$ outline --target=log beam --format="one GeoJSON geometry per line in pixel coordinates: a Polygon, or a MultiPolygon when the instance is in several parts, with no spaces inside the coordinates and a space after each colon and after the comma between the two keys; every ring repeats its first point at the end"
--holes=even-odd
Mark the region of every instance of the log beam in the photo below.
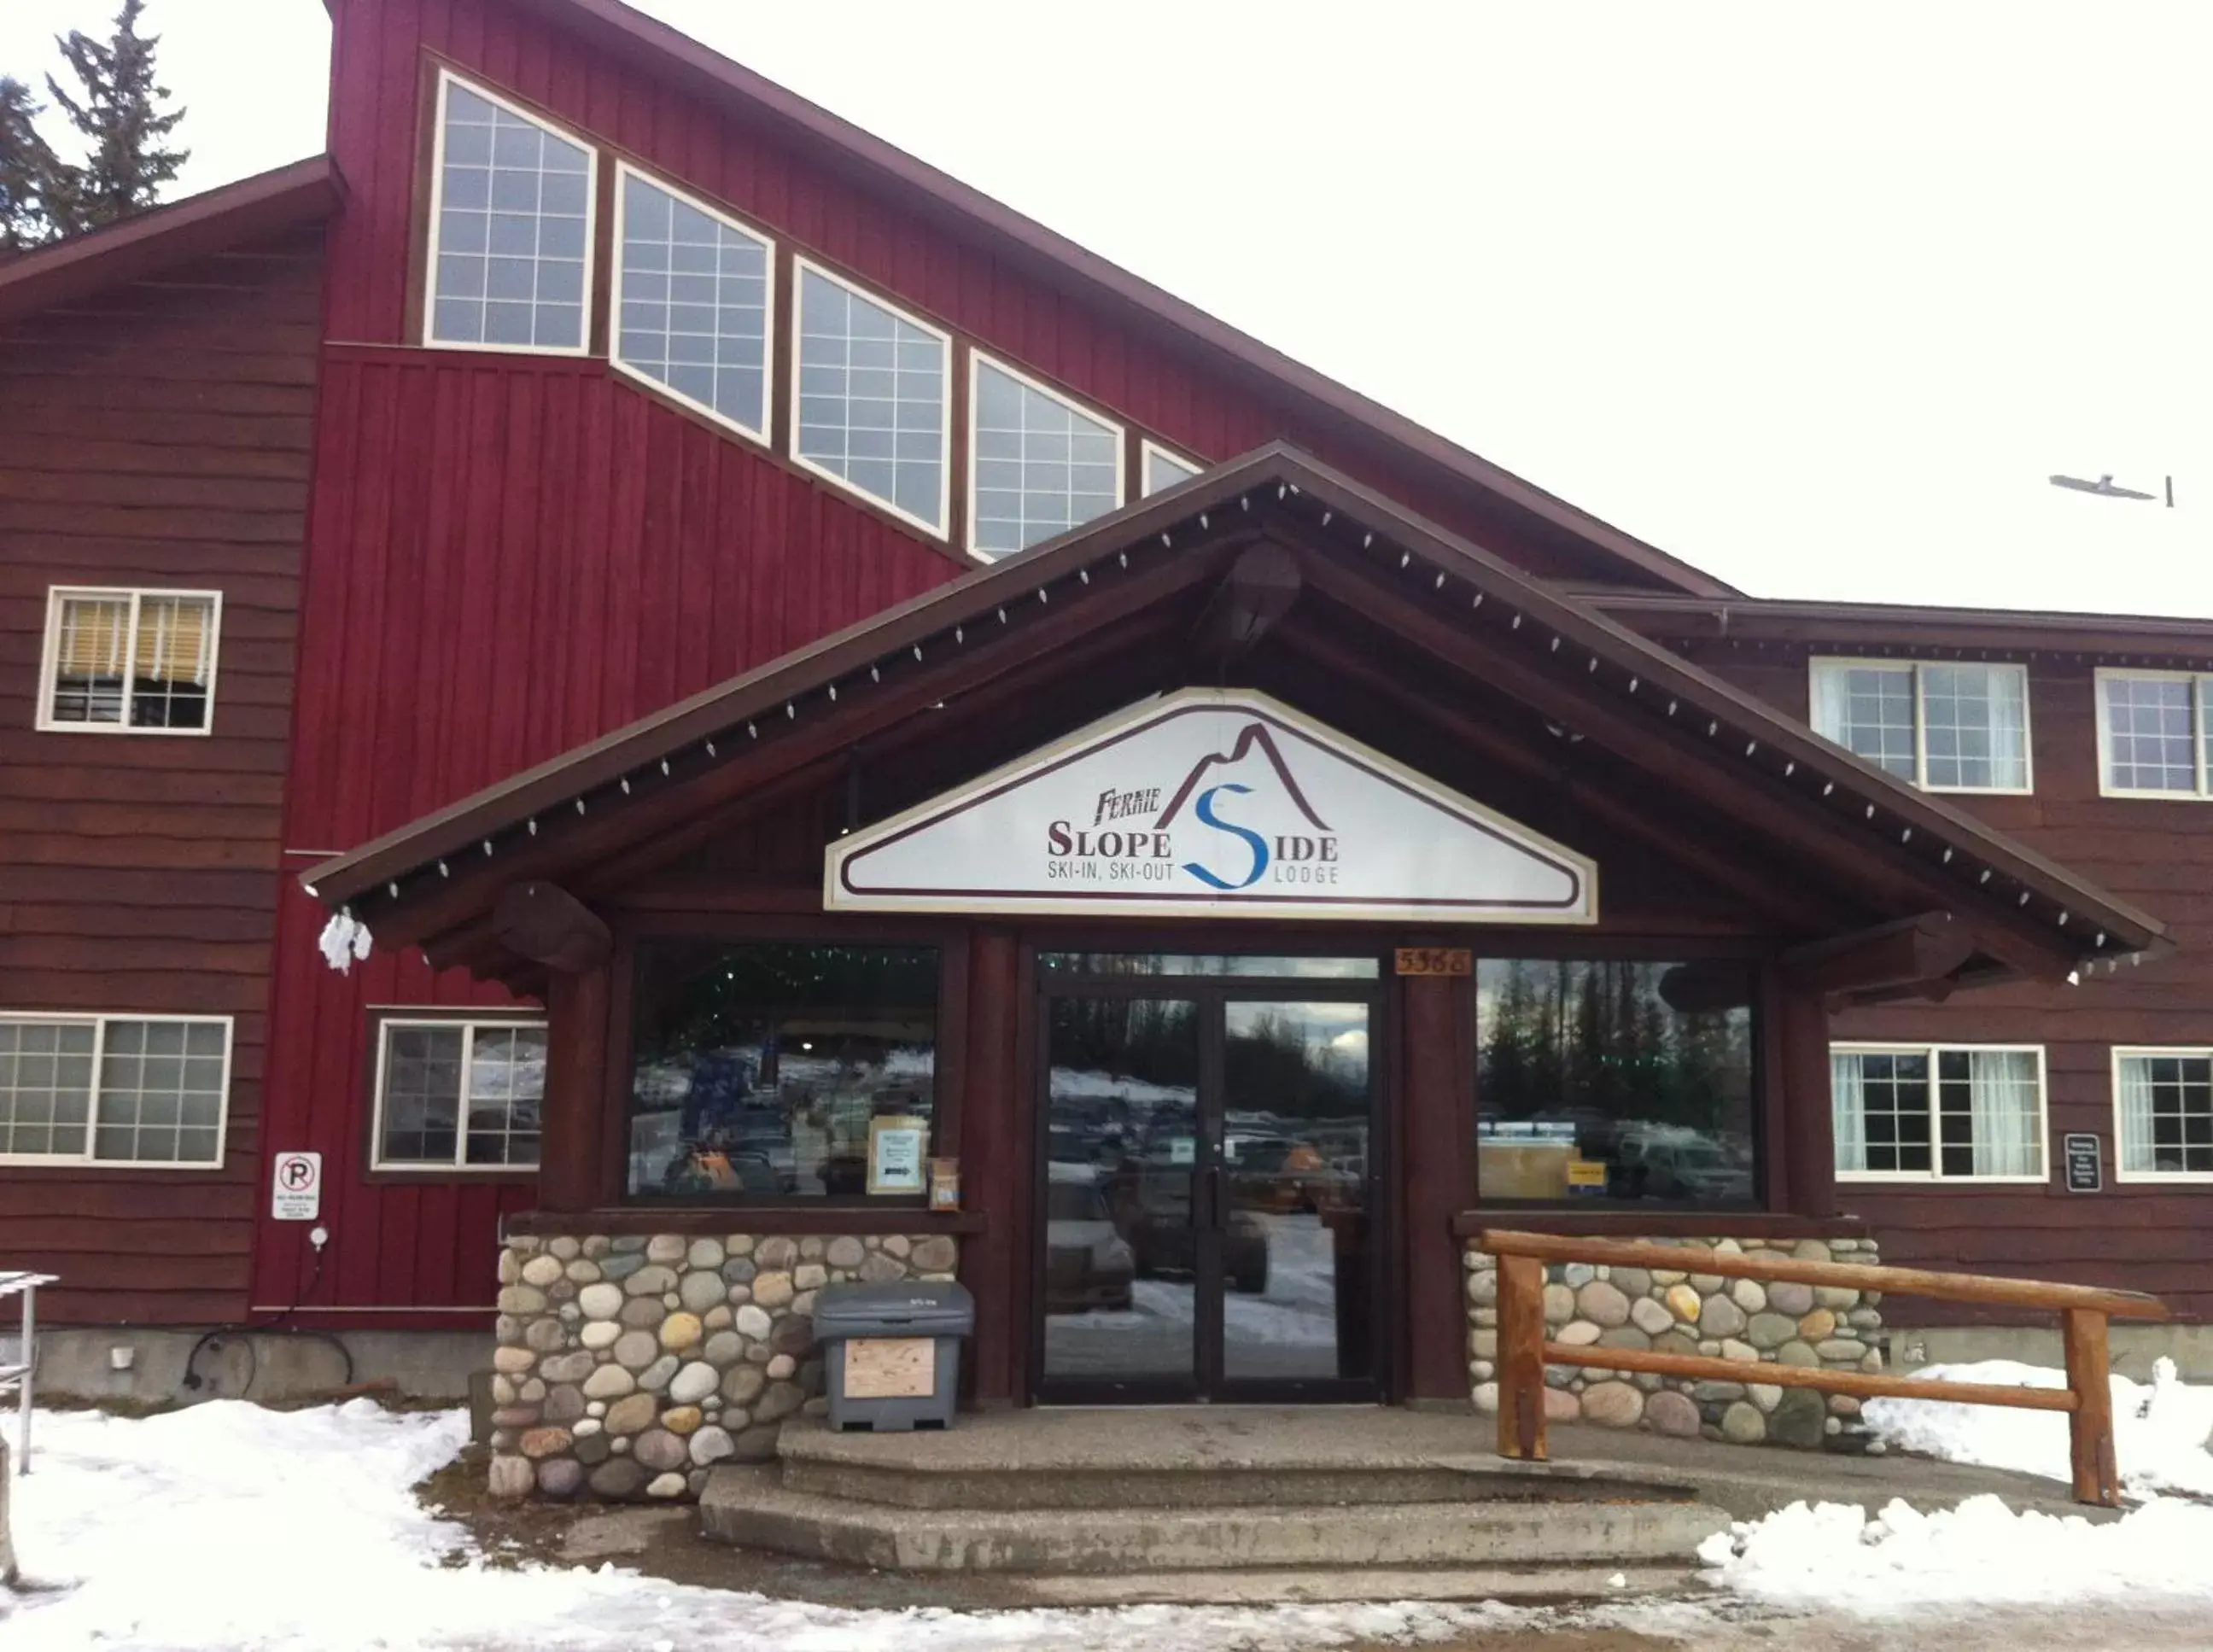
{"type": "Polygon", "coordinates": [[[491,932],[499,943],[516,956],[540,964],[555,974],[576,974],[604,963],[613,951],[613,934],[608,925],[576,898],[551,881],[532,880],[509,884],[498,894],[492,914],[491,932]]]}
{"type": "Polygon", "coordinates": [[[1229,661],[1249,652],[1280,620],[1295,600],[1303,584],[1295,557],[1279,545],[1265,542],[1252,546],[1241,553],[1216,590],[1192,631],[1192,649],[1208,658],[1229,661]]]}
{"type": "Polygon", "coordinates": [[[1778,961],[1783,978],[1793,985],[1826,996],[1927,987],[1936,990],[1975,954],[1979,946],[1970,927],[1947,911],[1930,911],[1796,948],[1782,954],[1778,961]]]}

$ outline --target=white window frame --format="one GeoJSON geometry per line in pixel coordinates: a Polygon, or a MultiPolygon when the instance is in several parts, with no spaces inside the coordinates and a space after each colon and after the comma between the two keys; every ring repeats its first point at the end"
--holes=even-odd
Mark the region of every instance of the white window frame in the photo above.
{"type": "Polygon", "coordinates": [[[1205,465],[1180,451],[1148,437],[1141,438],[1138,471],[1134,481],[1134,498],[1153,497],[1151,493],[1145,491],[1145,482],[1149,471],[1151,459],[1156,454],[1175,464],[1189,466],[1193,473],[1186,480],[1194,479],[1207,468],[1205,465]]]}
{"type": "Polygon", "coordinates": [[[13,1024],[64,1024],[94,1027],[85,1150],[76,1155],[0,1153],[0,1166],[112,1169],[150,1172],[222,1170],[227,1158],[229,1113],[234,1068],[235,1021],[232,1016],[155,1011],[50,1012],[30,1010],[0,1010],[0,1022],[13,1024]],[[223,1029],[223,1071],[216,1127],[216,1156],[209,1160],[103,1159],[95,1155],[100,1125],[98,1112],[108,1024],[130,1021],[220,1025],[223,1029]]]}
{"type": "Polygon", "coordinates": [[[2094,671],[2094,710],[2100,796],[2186,803],[2213,801],[2213,773],[2209,773],[2205,734],[2209,701],[2213,699],[2213,674],[2185,670],[2101,667],[2094,671]],[[2189,791],[2113,786],[2109,780],[2112,741],[2107,714],[2107,681],[2114,680],[2178,681],[2192,684],[2192,741],[2195,783],[2189,791]]]}
{"type": "Polygon", "coordinates": [[[2173,1058],[2213,1060],[2213,1046],[2186,1046],[2117,1045],[2112,1050],[2111,1083],[2114,1180],[2118,1182],[2137,1184],[2213,1185],[2213,1171],[2133,1171],[2127,1170],[2120,1077],[2121,1062],[2127,1058],[2173,1058]]]}
{"type": "Polygon", "coordinates": [[[217,679],[222,641],[223,597],[218,590],[148,587],[50,586],[34,722],[35,732],[183,737],[205,737],[212,734],[216,717],[217,679]],[[123,719],[115,722],[56,720],[52,714],[58,682],[63,610],[67,600],[110,601],[128,599],[131,609],[125,657],[134,665],[142,599],[148,597],[205,600],[210,604],[206,717],[198,728],[138,725],[132,722],[136,698],[127,674],[123,700],[123,719]]]}
{"type": "MultiPolygon", "coordinates": [[[[1917,1186],[2049,1186],[2051,1175],[2048,1078],[2045,1045],[2019,1043],[1971,1043],[1954,1041],[1845,1040],[1831,1042],[1829,1054],[1923,1055],[1929,1062],[1931,1168],[1927,1171],[1849,1171],[1837,1166],[1835,1174],[1838,1182],[1917,1186]],[[1937,1058],[1943,1052],[2033,1053],[2036,1062],[2037,1104],[2036,1141],[2042,1172],[2033,1175],[1948,1174],[1942,1170],[1942,1117],[1937,1094],[1937,1058]]],[[[1834,1107],[1833,1089],[1829,1102],[1834,1107]]]]}
{"type": "Polygon", "coordinates": [[[942,543],[952,544],[951,456],[954,414],[954,354],[952,333],[919,317],[882,294],[802,253],[792,257],[791,339],[788,365],[790,425],[787,450],[793,463],[867,505],[885,513],[942,543]],[[942,525],[935,525],[888,500],[881,499],[800,451],[802,375],[803,369],[804,277],[810,271],[939,340],[943,364],[944,414],[941,426],[939,510],[942,525]]]}
{"type": "Polygon", "coordinates": [[[764,447],[772,447],[774,384],[776,375],[777,241],[767,232],[708,202],[664,177],[619,156],[615,162],[612,248],[613,268],[608,312],[608,350],[611,366],[653,393],[667,398],[764,447]],[[629,273],[625,254],[626,180],[633,176],[698,211],[730,229],[762,243],[765,252],[762,424],[755,430],[629,363],[622,356],[622,311],[625,283],[629,273]]]}
{"type": "MultiPolygon", "coordinates": [[[[1046,382],[1003,358],[972,346],[968,353],[966,521],[964,527],[965,548],[969,557],[982,565],[997,565],[1033,547],[988,556],[976,546],[978,480],[978,392],[981,372],[987,367],[1046,397],[1075,415],[1100,425],[1112,434],[1115,470],[1114,502],[1107,514],[1128,503],[1130,485],[1126,461],[1128,432],[1125,425],[1105,412],[1046,382]]],[[[1085,524],[1075,524],[1064,533],[1085,524]]]]}
{"type": "Polygon", "coordinates": [[[443,1015],[427,1009],[379,1014],[375,1021],[376,1052],[371,1115],[370,1168],[373,1172],[442,1176],[454,1174],[468,1176],[537,1174],[542,1161],[542,1115],[541,1112],[541,1158],[527,1163],[472,1164],[466,1161],[467,1138],[467,1076],[478,1033],[522,1030],[547,1031],[550,1024],[544,1017],[443,1015]],[[412,1027],[460,1028],[464,1032],[460,1066],[462,1089],[458,1097],[454,1162],[386,1159],[383,1136],[390,1030],[412,1027]]]}
{"type": "Polygon", "coordinates": [[[576,358],[592,357],[594,316],[598,311],[596,283],[600,149],[580,133],[441,64],[435,104],[429,216],[422,293],[421,343],[424,348],[471,352],[576,358]],[[448,89],[456,84],[512,114],[583,149],[587,156],[584,252],[582,268],[581,339],[576,347],[442,340],[436,336],[436,283],[442,219],[448,89]]]}
{"type": "MultiPolygon", "coordinates": [[[[1817,678],[1821,668],[1859,668],[1910,672],[1912,682],[1915,775],[1911,783],[1916,789],[1934,794],[2031,796],[2035,790],[2033,712],[2027,666],[2021,662],[1841,655],[1812,655],[1808,660],[1809,725],[1812,708],[1818,704],[1817,678]],[[1923,667],[1975,667],[2012,673],[2021,681],[2023,783],[2021,787],[1936,785],[1928,781],[1927,728],[1923,667]]],[[[1823,733],[1821,737],[1842,747],[1844,742],[1823,733]]]]}

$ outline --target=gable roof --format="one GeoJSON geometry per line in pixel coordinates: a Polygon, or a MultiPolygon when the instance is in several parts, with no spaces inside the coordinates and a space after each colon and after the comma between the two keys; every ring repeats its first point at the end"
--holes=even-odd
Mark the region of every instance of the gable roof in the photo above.
{"type": "Polygon", "coordinates": [[[152,210],[98,230],[70,237],[0,265],[0,321],[76,300],[244,242],[321,221],[335,211],[343,197],[342,184],[328,156],[317,155],[152,210]]]}
{"type": "Polygon", "coordinates": [[[1402,577],[1406,591],[1433,599],[1438,619],[1570,693],[1605,704],[1609,716],[1643,718],[1623,756],[1697,766],[1795,808],[1815,831],[1875,851],[1943,905],[2033,940],[2040,955],[2090,962],[2162,948],[2166,931],[2157,921],[1938,797],[1923,793],[1494,554],[1428,522],[1291,448],[1277,442],[748,672],[317,866],[302,878],[309,893],[372,924],[451,889],[454,860],[466,878],[495,863],[503,876],[540,875],[579,816],[704,783],[743,753],[768,752],[793,728],[833,731],[933,663],[1015,632],[1145,577],[1171,577],[1210,542],[1253,530],[1253,505],[1295,516],[1302,538],[1326,541],[1332,558],[1402,577]]]}
{"type": "Polygon", "coordinates": [[[901,207],[938,217],[993,252],[1113,313],[1167,332],[1234,375],[1293,399],[1320,423],[1367,445],[1383,445],[1461,485],[1480,488],[1539,539],[1590,548],[1639,579],[1699,597],[1735,596],[1734,588],[1297,361],[619,0],[513,0],[515,3],[687,90],[746,124],[759,127],[880,192],[894,192],[901,207]]]}

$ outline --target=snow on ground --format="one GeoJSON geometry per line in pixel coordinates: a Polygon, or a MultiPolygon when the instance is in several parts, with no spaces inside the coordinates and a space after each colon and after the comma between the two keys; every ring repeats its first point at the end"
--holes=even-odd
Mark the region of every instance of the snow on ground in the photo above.
{"type": "MultiPolygon", "coordinates": [[[[2107,1598],[2213,1599],[2213,1387],[2180,1383],[2172,1360],[2160,1359],[2149,1385],[2112,1376],[2117,1457],[2127,1490],[2143,1501],[2117,1521],[2013,1511],[1998,1497],[1978,1497],[1951,1510],[1924,1515],[1896,1500],[1871,1520],[1855,1506],[1801,1503],[1709,1540],[1701,1552],[1714,1583],[1762,1600],[1834,1605],[1873,1612],[1940,1604],[2068,1602],[2107,1598]]],[[[1865,1421],[1894,1448],[2069,1481],[2069,1421],[2065,1414],[1921,1400],[1880,1399],[1866,1405],[1865,1421]]],[[[1930,1368],[1918,1375],[1936,1380],[2044,1387],[2064,1387],[2063,1372],[2003,1360],[1930,1368]]]]}
{"type": "Polygon", "coordinates": [[[35,1420],[34,1472],[14,1484],[15,1544],[27,1584],[42,1585],[11,1600],[0,1590],[0,1642],[11,1652],[215,1652],[527,1649],[535,1652],[1302,1652],[1367,1636],[1417,1644],[1517,1619],[1506,1607],[1406,1605],[983,1612],[853,1611],[668,1583],[618,1570],[485,1567],[461,1526],[425,1514],[410,1488],[454,1455],[466,1439],[466,1413],[393,1414],[362,1401],[287,1414],[226,1400],[139,1421],[84,1412],[41,1412],[35,1420]]]}
{"type": "MultiPolygon", "coordinates": [[[[424,1512],[411,1489],[461,1448],[464,1413],[392,1414],[367,1401],[287,1414],[218,1400],[141,1421],[77,1411],[40,1414],[34,1472],[13,1484],[16,1551],[32,1590],[0,1600],[0,1643],[9,1652],[1287,1652],[1387,1642],[1414,1647],[1468,1634],[1609,1626],[1710,1647],[1803,1635],[1828,1646],[1840,1626],[1915,1610],[1916,1635],[1942,1620],[1992,1623],[1989,1612],[2051,1604],[2040,1624],[2058,1634],[2071,1606],[2117,1630],[2123,1611],[2180,1609],[2186,1627],[2213,1606],[2213,1502],[2159,1495],[2107,1524],[2012,1511],[1993,1497],[1929,1515],[1895,1502],[1872,1521],[1855,1508],[1796,1506],[1708,1545],[1710,1601],[1625,1600],[1576,1612],[1405,1604],[1236,1608],[1136,1606],[1106,1612],[856,1611],[664,1582],[615,1569],[486,1566],[465,1527],[424,1512]]],[[[2213,1391],[2176,1383],[2170,1369],[2148,1386],[2115,1382],[2122,1464],[2134,1487],[2204,1492],[2213,1482],[2204,1434],[2213,1423],[2213,1391]]],[[[1867,1414],[1894,1446],[2066,1478],[2065,1434],[2021,1429],[2042,1415],[1890,1401],[1867,1414]]],[[[2056,1375],[1986,1364],[1946,1370],[1960,1380],[2054,1382],[2056,1375]]],[[[2051,1644],[2112,1643],[2069,1635],[2051,1644]]]]}

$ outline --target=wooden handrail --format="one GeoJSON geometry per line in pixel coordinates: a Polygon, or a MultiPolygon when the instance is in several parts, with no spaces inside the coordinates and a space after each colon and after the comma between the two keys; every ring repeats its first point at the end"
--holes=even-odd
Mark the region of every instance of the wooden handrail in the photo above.
{"type": "Polygon", "coordinates": [[[2166,1321],[2172,1316],[2163,1301],[2143,1293],[2053,1283],[1799,1259],[1777,1253],[1718,1252],[1704,1247],[1485,1229],[1478,1242],[1493,1254],[1517,1254],[1552,1261],[1572,1261],[1847,1288],[1965,1302],[2048,1309],[2082,1308],[2115,1317],[2166,1321]]]}
{"type": "Polygon", "coordinates": [[[2107,1326],[2110,1316],[2166,1321],[2170,1310],[2152,1295],[2082,1286],[1800,1259],[1771,1252],[1724,1253],[1704,1247],[1484,1229],[1476,1242],[1497,1259],[1498,1450],[1503,1457],[1542,1460],[1547,1456],[1544,1394],[1546,1362],[1710,1381],[1806,1388],[1868,1397],[1927,1399],[2061,1411],[2070,1414],[2073,1495],[2077,1502],[2117,1507],[2121,1495],[2113,1442],[2107,1326]],[[2061,1313],[2069,1385],[2056,1390],[1954,1382],[1585,1344],[1573,1346],[1546,1339],[1544,1298],[1546,1261],[1626,1266],[2054,1310],[2061,1313]]]}

